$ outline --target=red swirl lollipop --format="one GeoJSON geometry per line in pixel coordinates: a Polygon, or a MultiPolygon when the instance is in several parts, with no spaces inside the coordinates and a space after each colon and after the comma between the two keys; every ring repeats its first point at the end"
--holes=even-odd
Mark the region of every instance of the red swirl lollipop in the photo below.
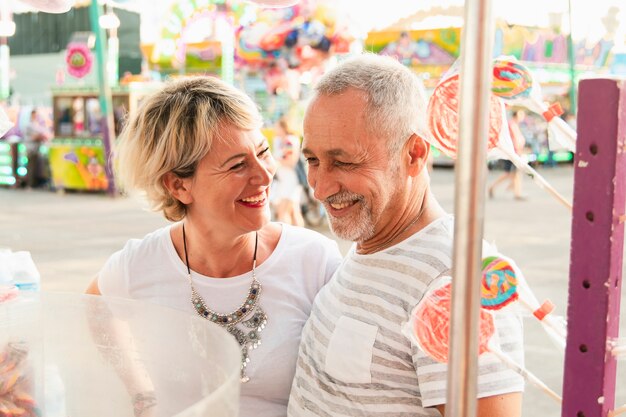
{"type": "MultiPolygon", "coordinates": [[[[445,284],[427,293],[413,310],[410,319],[403,327],[403,332],[425,353],[438,362],[447,363],[449,356],[449,328],[451,313],[451,287],[450,278],[446,277],[445,284]]],[[[489,352],[493,354],[508,367],[538,387],[555,400],[560,403],[562,398],[548,387],[532,373],[521,366],[502,352],[494,340],[495,328],[493,315],[482,307],[480,311],[479,344],[479,355],[489,352]]]]}
{"type": "MultiPolygon", "coordinates": [[[[447,363],[448,359],[449,341],[449,331],[451,296],[451,284],[449,283],[425,295],[416,308],[413,313],[413,331],[421,349],[430,356],[436,360],[443,363],[447,363]]],[[[481,309],[480,314],[479,345],[479,355],[489,351],[488,343],[495,331],[493,319],[491,314],[481,309]]]]}
{"type": "MultiPolygon", "coordinates": [[[[459,120],[458,116],[459,108],[459,74],[455,73],[444,79],[438,84],[429,100],[427,110],[427,120],[431,144],[448,157],[456,158],[457,153],[458,131],[459,120]]],[[[540,187],[545,189],[571,211],[571,204],[562,196],[538,173],[516,154],[506,123],[506,114],[502,100],[492,92],[490,96],[489,117],[488,151],[497,148],[504,153],[505,158],[514,163],[517,168],[527,173],[540,187]]]]}
{"type": "MultiPolygon", "coordinates": [[[[428,103],[427,112],[428,126],[432,136],[435,140],[434,146],[446,155],[452,158],[456,158],[457,151],[459,116],[459,74],[454,74],[439,83],[435,89],[428,103]]],[[[488,149],[492,149],[497,146],[503,123],[502,114],[502,103],[499,98],[491,93],[490,98],[489,131],[488,144],[488,149]]]]}

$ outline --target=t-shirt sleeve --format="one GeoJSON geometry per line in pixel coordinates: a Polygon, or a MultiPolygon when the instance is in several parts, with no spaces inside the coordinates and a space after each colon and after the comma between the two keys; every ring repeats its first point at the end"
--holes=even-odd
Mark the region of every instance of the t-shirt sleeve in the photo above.
{"type": "Polygon", "coordinates": [[[130,298],[128,276],[128,260],[129,256],[128,252],[132,243],[128,242],[123,249],[111,255],[99,272],[97,277],[98,287],[101,294],[105,296],[113,296],[117,297],[130,298]]]}
{"type": "MultiPolygon", "coordinates": [[[[515,392],[522,392],[524,388],[524,381],[522,377],[507,366],[494,354],[489,351],[479,356],[478,367],[478,380],[477,391],[480,398],[515,392]]],[[[424,407],[430,407],[446,403],[447,364],[441,363],[432,358],[419,348],[413,345],[413,361],[417,374],[422,403],[424,407]]],[[[523,327],[522,321],[517,309],[512,305],[501,310],[493,312],[495,331],[492,341],[500,350],[503,354],[522,367],[524,366],[523,327]]]]}

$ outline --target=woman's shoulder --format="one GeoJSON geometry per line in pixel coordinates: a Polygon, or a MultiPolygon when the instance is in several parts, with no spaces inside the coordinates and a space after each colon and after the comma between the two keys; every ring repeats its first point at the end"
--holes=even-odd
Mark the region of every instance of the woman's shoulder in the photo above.
{"type": "Polygon", "coordinates": [[[141,238],[132,238],[127,241],[122,251],[130,255],[146,255],[146,254],[161,250],[166,247],[167,244],[170,239],[170,230],[173,225],[168,225],[148,233],[141,238]]]}
{"type": "Polygon", "coordinates": [[[281,237],[278,245],[272,255],[270,262],[267,262],[266,268],[274,268],[275,276],[282,279],[286,276],[306,286],[311,302],[319,289],[331,278],[343,258],[336,241],[325,236],[318,232],[300,227],[282,223],[276,223],[282,227],[281,237]]]}

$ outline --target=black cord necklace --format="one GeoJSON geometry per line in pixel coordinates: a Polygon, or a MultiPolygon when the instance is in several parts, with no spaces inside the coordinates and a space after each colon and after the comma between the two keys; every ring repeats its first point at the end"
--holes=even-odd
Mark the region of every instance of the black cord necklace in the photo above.
{"type": "Polygon", "coordinates": [[[198,315],[208,320],[226,328],[238,341],[242,349],[241,381],[245,383],[250,379],[245,373],[246,367],[250,360],[248,350],[257,348],[260,343],[260,334],[267,322],[267,316],[258,304],[261,292],[261,285],[256,278],[256,266],[258,243],[258,232],[255,232],[255,243],[252,267],[252,281],[246,298],[239,308],[233,312],[225,314],[218,313],[208,307],[204,300],[198,293],[194,287],[189,264],[185,228],[184,223],[182,227],[184,252],[188,278],[191,289],[191,302],[198,315]],[[236,327],[240,322],[247,330],[236,327]]]}

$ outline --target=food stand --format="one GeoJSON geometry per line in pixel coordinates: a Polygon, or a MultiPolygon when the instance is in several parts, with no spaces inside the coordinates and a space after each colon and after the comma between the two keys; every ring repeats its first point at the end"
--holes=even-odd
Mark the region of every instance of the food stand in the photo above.
{"type": "MultiPolygon", "coordinates": [[[[58,189],[100,191],[107,190],[108,182],[105,172],[105,156],[103,138],[103,121],[96,87],[73,87],[52,89],[53,102],[54,136],[49,146],[49,160],[53,186],[58,189]]],[[[115,125],[115,136],[119,134],[127,113],[135,111],[142,97],[154,90],[155,85],[150,83],[131,83],[113,89],[112,96],[115,125]]]]}

